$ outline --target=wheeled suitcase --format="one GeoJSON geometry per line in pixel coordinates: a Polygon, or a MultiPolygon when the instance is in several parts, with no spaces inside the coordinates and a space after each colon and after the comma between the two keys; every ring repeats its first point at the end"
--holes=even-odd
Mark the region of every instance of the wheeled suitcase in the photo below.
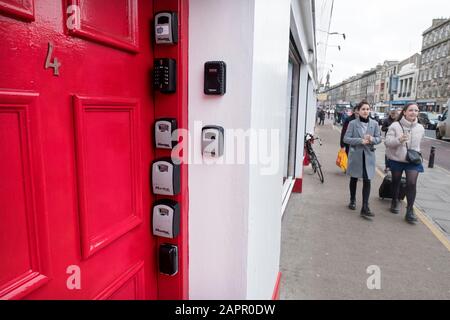
{"type": "MultiPolygon", "coordinates": [[[[392,176],[389,174],[384,177],[382,184],[380,185],[379,192],[379,197],[384,199],[385,198],[392,198],[393,196],[392,180],[392,176]]],[[[402,176],[400,184],[399,199],[402,200],[405,198],[406,194],[406,178],[402,176]]]]}

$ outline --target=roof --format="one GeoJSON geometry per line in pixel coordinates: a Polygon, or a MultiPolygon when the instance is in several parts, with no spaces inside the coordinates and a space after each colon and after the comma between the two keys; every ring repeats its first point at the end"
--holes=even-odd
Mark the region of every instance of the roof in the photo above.
{"type": "Polygon", "coordinates": [[[448,19],[433,19],[433,21],[432,26],[425,30],[422,34],[422,36],[423,36],[428,33],[435,29],[439,28],[441,26],[446,23],[450,22],[450,18],[446,18],[448,19]]]}

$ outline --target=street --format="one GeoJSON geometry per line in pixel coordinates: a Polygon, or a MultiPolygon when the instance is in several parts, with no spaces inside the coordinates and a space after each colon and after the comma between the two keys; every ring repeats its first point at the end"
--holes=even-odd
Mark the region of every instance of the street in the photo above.
{"type": "Polygon", "coordinates": [[[435,139],[436,138],[436,134],[435,130],[431,130],[425,129],[425,136],[431,138],[435,139]]]}
{"type": "Polygon", "coordinates": [[[435,134],[434,130],[426,130],[426,137],[422,140],[421,148],[424,160],[429,160],[430,150],[433,145],[436,149],[435,150],[435,157],[434,164],[443,168],[450,171],[450,142],[443,140],[438,140],[434,138],[435,134]]]}

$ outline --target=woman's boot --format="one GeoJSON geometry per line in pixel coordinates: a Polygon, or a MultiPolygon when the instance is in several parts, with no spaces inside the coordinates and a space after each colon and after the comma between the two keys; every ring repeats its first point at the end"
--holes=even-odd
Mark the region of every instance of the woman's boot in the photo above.
{"type": "Polygon", "coordinates": [[[395,213],[393,214],[398,214],[400,211],[400,201],[397,199],[392,199],[391,203],[390,212],[395,213]]]}
{"type": "Polygon", "coordinates": [[[374,215],[372,211],[371,213],[370,207],[369,209],[368,203],[364,203],[360,213],[361,216],[366,217],[373,217],[374,215]]]}
{"type": "Polygon", "coordinates": [[[349,202],[348,208],[352,210],[356,210],[356,200],[354,199],[350,199],[350,204],[349,202]]]}
{"type": "Polygon", "coordinates": [[[407,208],[406,214],[405,216],[405,220],[410,223],[414,223],[417,222],[417,218],[415,214],[414,215],[414,211],[413,208],[407,208]]]}

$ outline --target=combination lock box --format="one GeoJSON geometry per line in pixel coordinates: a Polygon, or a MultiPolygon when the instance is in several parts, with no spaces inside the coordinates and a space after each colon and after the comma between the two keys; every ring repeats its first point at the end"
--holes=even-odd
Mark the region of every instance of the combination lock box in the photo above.
{"type": "Polygon", "coordinates": [[[178,137],[174,137],[174,133],[177,129],[177,123],[176,119],[172,118],[162,118],[155,121],[154,133],[155,147],[165,149],[172,149],[176,145],[178,141],[178,137]]]}
{"type": "Polygon", "coordinates": [[[178,42],[178,24],[177,13],[173,12],[160,12],[155,15],[155,42],[158,44],[174,44],[178,42]]]}
{"type": "Polygon", "coordinates": [[[163,199],[155,202],[153,206],[152,225],[153,235],[161,237],[169,238],[173,238],[177,237],[179,233],[180,219],[180,209],[179,204],[175,201],[168,199],[163,199]]]}
{"type": "Polygon", "coordinates": [[[217,126],[205,126],[202,129],[201,139],[202,138],[201,144],[202,150],[202,154],[204,157],[217,158],[222,156],[224,152],[224,131],[223,127],[217,126]]]}
{"type": "Polygon", "coordinates": [[[178,273],[178,248],[176,245],[168,244],[161,244],[159,248],[159,272],[166,275],[172,276],[178,273]]]}
{"type": "Polygon", "coordinates": [[[226,92],[226,66],[225,62],[221,61],[210,61],[205,63],[204,68],[204,93],[207,95],[224,95],[226,92]]]}
{"type": "Polygon", "coordinates": [[[174,59],[166,58],[159,58],[154,60],[154,89],[159,91],[163,93],[174,93],[176,90],[176,62],[174,59]]]}
{"type": "Polygon", "coordinates": [[[155,160],[152,164],[152,189],[154,194],[161,195],[177,195],[180,191],[180,165],[176,164],[172,162],[171,158],[161,158],[163,159],[155,160]]]}

